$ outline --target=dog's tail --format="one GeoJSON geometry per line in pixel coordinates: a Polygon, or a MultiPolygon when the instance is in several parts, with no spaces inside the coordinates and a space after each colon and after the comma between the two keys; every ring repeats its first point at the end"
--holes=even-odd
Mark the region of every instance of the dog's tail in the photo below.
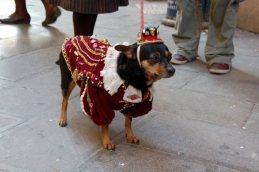
{"type": "Polygon", "coordinates": [[[54,63],[57,65],[60,65],[60,60],[58,60],[54,63]]]}
{"type": "Polygon", "coordinates": [[[55,63],[56,65],[60,65],[60,59],[62,56],[62,52],[60,52],[59,57],[59,58],[55,63]]]}

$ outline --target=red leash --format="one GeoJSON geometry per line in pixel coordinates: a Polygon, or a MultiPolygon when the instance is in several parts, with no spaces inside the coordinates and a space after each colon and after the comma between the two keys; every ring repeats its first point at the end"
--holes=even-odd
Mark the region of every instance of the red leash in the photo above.
{"type": "Polygon", "coordinates": [[[140,33],[142,33],[144,28],[144,0],[140,0],[140,33]]]}

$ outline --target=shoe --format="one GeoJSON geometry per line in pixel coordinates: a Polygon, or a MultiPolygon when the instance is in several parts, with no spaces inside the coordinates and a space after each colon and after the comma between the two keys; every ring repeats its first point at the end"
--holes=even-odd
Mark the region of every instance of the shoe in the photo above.
{"type": "Polygon", "coordinates": [[[0,19],[0,22],[4,24],[30,24],[31,19],[29,14],[27,14],[26,17],[22,18],[15,18],[14,15],[10,15],[9,17],[4,19],[0,19]]]}
{"type": "Polygon", "coordinates": [[[171,60],[171,63],[176,65],[180,65],[184,64],[188,62],[188,59],[187,58],[183,56],[178,54],[174,54],[171,60]]]}
{"type": "Polygon", "coordinates": [[[213,64],[209,66],[209,72],[213,74],[225,74],[230,72],[231,70],[231,66],[229,64],[223,63],[213,63],[213,64]]]}
{"type": "Polygon", "coordinates": [[[61,11],[58,7],[57,10],[56,10],[50,15],[46,16],[46,18],[42,23],[43,26],[46,26],[55,22],[56,22],[57,18],[61,15],[61,11]]]}

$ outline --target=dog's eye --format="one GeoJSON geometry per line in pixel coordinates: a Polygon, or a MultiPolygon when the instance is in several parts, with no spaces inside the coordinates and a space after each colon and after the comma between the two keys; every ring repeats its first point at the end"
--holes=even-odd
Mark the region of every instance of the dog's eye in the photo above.
{"type": "Polygon", "coordinates": [[[168,61],[171,61],[172,57],[172,52],[171,54],[168,50],[165,54],[166,57],[168,61]]]}
{"type": "Polygon", "coordinates": [[[155,61],[156,62],[160,61],[159,54],[154,54],[151,56],[151,60],[155,61]]]}
{"type": "Polygon", "coordinates": [[[166,60],[171,61],[172,57],[173,56],[170,56],[166,58],[168,59],[166,60]]]}

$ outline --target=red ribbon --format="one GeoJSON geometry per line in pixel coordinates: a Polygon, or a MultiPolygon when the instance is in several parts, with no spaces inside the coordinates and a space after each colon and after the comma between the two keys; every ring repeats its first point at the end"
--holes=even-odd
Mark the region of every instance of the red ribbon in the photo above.
{"type": "Polygon", "coordinates": [[[142,33],[144,28],[144,0],[140,0],[140,33],[142,33]]]}

